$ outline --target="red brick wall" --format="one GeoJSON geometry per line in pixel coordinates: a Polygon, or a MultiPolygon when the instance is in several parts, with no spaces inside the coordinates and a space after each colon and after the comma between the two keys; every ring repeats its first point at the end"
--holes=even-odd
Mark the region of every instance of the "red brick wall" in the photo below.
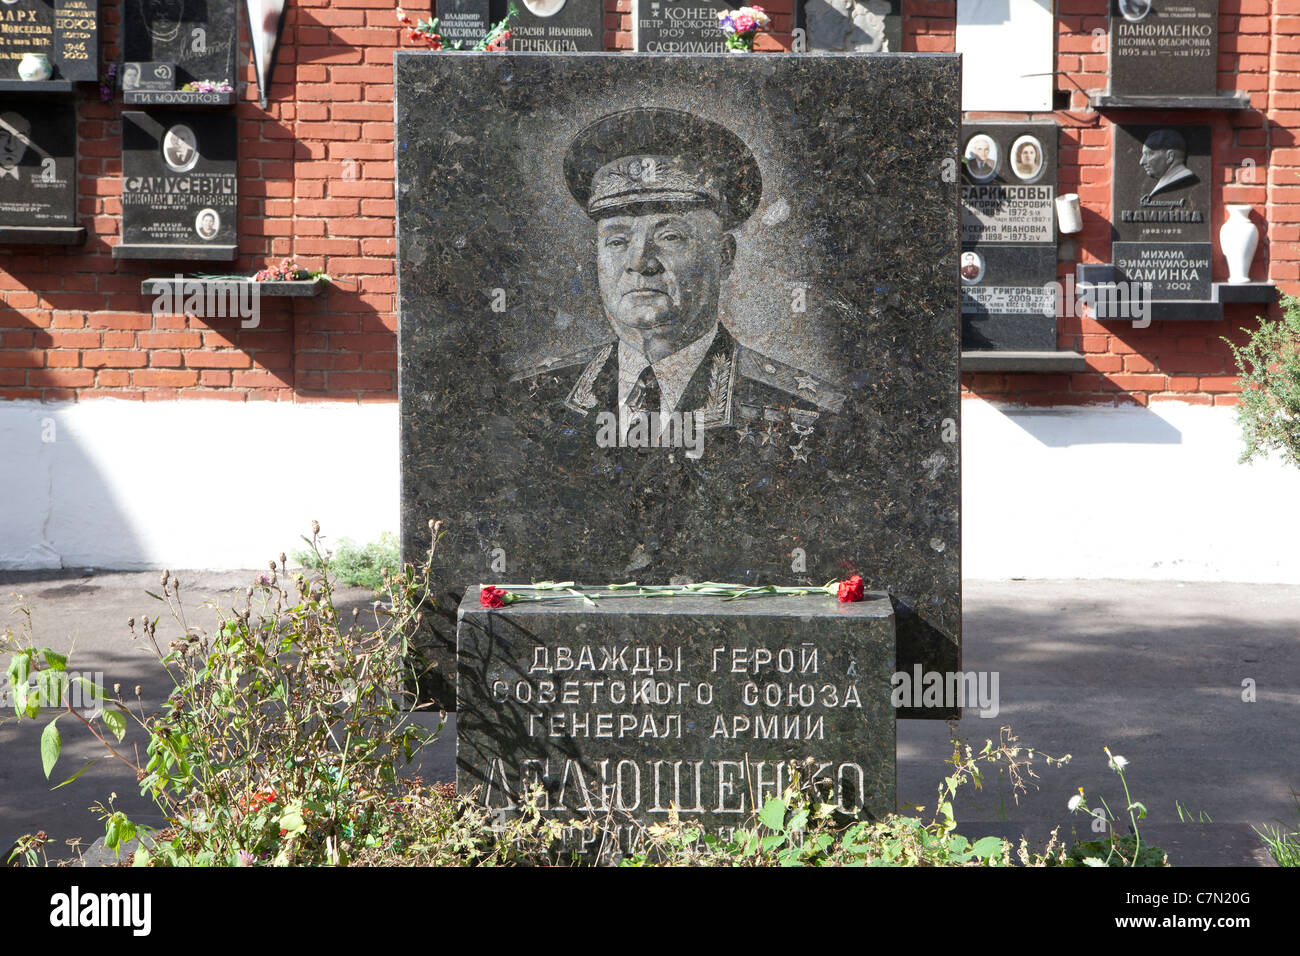
{"type": "MultiPolygon", "coordinates": [[[[1079,263],[1110,262],[1112,122],[1155,122],[1172,117],[1175,122],[1209,124],[1212,131],[1212,163],[1217,179],[1212,192],[1215,281],[1227,279],[1227,268],[1217,253],[1217,235],[1227,203],[1252,203],[1266,220],[1254,216],[1263,231],[1251,278],[1272,280],[1293,293],[1300,266],[1294,242],[1300,230],[1300,149],[1290,149],[1299,120],[1300,84],[1298,36],[1300,0],[1220,0],[1219,89],[1249,91],[1252,110],[1235,112],[1138,113],[1134,111],[1090,112],[1087,91],[1104,89],[1107,82],[1107,0],[1057,0],[1057,90],[1069,93],[1069,108],[1052,114],[1061,127],[1059,190],[1078,193],[1084,210],[1084,230],[1073,238],[1079,263]]],[[[1097,322],[1083,316],[1058,319],[1058,347],[1084,353],[1088,370],[1071,374],[977,374],[964,376],[965,391],[991,400],[1036,405],[1138,404],[1172,400],[1198,404],[1236,404],[1235,366],[1224,337],[1240,342],[1263,310],[1255,304],[1226,305],[1224,322],[1162,321],[1138,330],[1129,322],[1097,322]]],[[[932,17],[922,23],[913,15],[906,24],[918,50],[954,50],[953,20],[932,17]]],[[[907,3],[909,13],[925,7],[952,16],[953,3],[907,3]]],[[[1031,114],[979,113],[971,117],[1011,119],[1031,114]]],[[[1073,274],[1075,262],[1062,262],[1060,278],[1073,274]]]]}
{"type": "MultiPolygon", "coordinates": [[[[263,299],[260,327],[241,330],[238,321],[151,315],[151,300],[138,293],[141,278],[169,274],[164,264],[111,259],[120,224],[120,100],[102,104],[94,91],[79,94],[79,209],[90,236],[83,248],[8,247],[0,258],[0,399],[110,397],[146,400],[172,399],[393,401],[396,387],[395,239],[391,57],[400,40],[393,0],[297,0],[289,5],[267,112],[259,109],[245,38],[239,63],[247,88],[240,106],[240,257],[234,264],[191,264],[190,270],[248,273],[287,256],[337,278],[337,284],[317,299],[263,299]]],[[[1185,114],[1179,120],[1214,125],[1216,234],[1224,202],[1250,202],[1268,214],[1253,276],[1266,276],[1293,291],[1300,274],[1300,149],[1292,132],[1300,126],[1300,0],[1221,0],[1220,88],[1250,90],[1254,110],[1242,113],[1185,114]],[[1253,183],[1240,165],[1247,157],[1255,161],[1253,183]]],[[[993,400],[1045,404],[1144,403],[1170,399],[1207,404],[1231,403],[1235,388],[1231,360],[1220,336],[1239,338],[1257,309],[1230,305],[1224,323],[1160,322],[1144,330],[1077,317],[1059,320],[1059,345],[1086,354],[1089,371],[1068,375],[971,375],[965,381],[968,391],[993,400]]],[[[1058,0],[1058,90],[1070,91],[1070,108],[1053,114],[1062,127],[1060,187],[1078,192],[1085,207],[1085,231],[1075,239],[1080,262],[1109,262],[1110,118],[1087,110],[1085,91],[1105,87],[1106,55],[1091,31],[1106,29],[1106,0],[1058,0]]],[[[904,0],[905,51],[953,50],[956,4],[948,0],[904,0]]],[[[606,0],[606,47],[631,47],[631,0],[606,0]]],[[[790,47],[793,1],[768,4],[776,29],[757,46],[774,51],[790,47]]],[[[103,3],[103,61],[116,61],[120,0],[103,3]]],[[[411,16],[428,15],[427,4],[413,0],[405,6],[411,16]]]]}

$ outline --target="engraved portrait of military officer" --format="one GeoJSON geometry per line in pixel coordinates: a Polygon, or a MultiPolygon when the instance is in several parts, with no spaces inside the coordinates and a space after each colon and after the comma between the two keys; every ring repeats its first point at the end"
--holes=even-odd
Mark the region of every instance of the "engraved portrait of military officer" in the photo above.
{"type": "Polygon", "coordinates": [[[0,115],[0,179],[6,178],[19,179],[20,163],[30,141],[29,137],[31,126],[30,119],[13,111],[7,111],[0,115]]]}
{"type": "Polygon", "coordinates": [[[512,381],[559,380],[563,404],[575,420],[600,427],[617,425],[620,447],[645,447],[629,440],[639,419],[654,418],[652,435],[675,424],[704,433],[758,446],[780,445],[783,458],[805,461],[821,416],[840,412],[847,393],[821,376],[773,358],[739,342],[721,321],[720,310],[737,252],[736,232],[757,208],[763,189],[761,170],[749,147],[728,128],[692,114],[661,108],[636,108],[605,116],[580,131],[570,143],[562,168],[569,193],[591,222],[600,307],[610,334],[605,341],[566,354],[545,355],[515,369],[512,381]]]}
{"type": "Polygon", "coordinates": [[[1191,186],[1195,180],[1195,173],[1186,165],[1187,147],[1183,136],[1174,129],[1165,128],[1153,132],[1146,138],[1140,156],[1139,163],[1146,175],[1156,182],[1143,198],[1148,199],[1173,188],[1191,186]]]}

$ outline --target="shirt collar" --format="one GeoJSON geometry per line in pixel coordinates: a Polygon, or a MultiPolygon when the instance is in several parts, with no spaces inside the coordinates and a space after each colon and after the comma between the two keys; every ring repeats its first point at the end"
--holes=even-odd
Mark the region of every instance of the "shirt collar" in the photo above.
{"type": "Polygon", "coordinates": [[[715,339],[718,327],[716,323],[707,333],[688,346],[673,353],[654,363],[649,363],[643,354],[619,339],[619,382],[618,399],[620,407],[625,406],[628,397],[648,363],[652,366],[660,387],[661,401],[661,414],[666,416],[676,409],[693,376],[715,339]]]}

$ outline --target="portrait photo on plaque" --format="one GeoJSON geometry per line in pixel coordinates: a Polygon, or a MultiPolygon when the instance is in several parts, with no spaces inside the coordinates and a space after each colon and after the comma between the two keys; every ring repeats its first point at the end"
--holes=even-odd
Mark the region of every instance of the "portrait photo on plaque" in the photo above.
{"type": "Polygon", "coordinates": [[[1044,168],[1044,151],[1042,143],[1034,135],[1023,135],[1015,140],[1011,147],[1012,169],[1016,177],[1022,182],[1031,183],[1037,181],[1042,175],[1044,168]]]}
{"type": "Polygon", "coordinates": [[[969,139],[964,150],[963,159],[968,175],[977,182],[986,182],[991,180],[998,174],[1000,154],[996,143],[989,135],[977,134],[969,139]]]}

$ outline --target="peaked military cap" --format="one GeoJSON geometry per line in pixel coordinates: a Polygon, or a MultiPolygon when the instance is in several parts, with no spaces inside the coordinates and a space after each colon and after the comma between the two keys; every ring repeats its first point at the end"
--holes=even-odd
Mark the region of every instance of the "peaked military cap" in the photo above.
{"type": "Polygon", "coordinates": [[[585,212],[594,219],[634,210],[639,204],[683,204],[712,208],[720,215],[723,230],[732,229],[750,217],[762,194],[762,176],[752,152],[738,136],[722,125],[682,111],[660,108],[635,108],[606,116],[580,131],[571,144],[564,160],[564,173],[569,190],[585,212]]]}

